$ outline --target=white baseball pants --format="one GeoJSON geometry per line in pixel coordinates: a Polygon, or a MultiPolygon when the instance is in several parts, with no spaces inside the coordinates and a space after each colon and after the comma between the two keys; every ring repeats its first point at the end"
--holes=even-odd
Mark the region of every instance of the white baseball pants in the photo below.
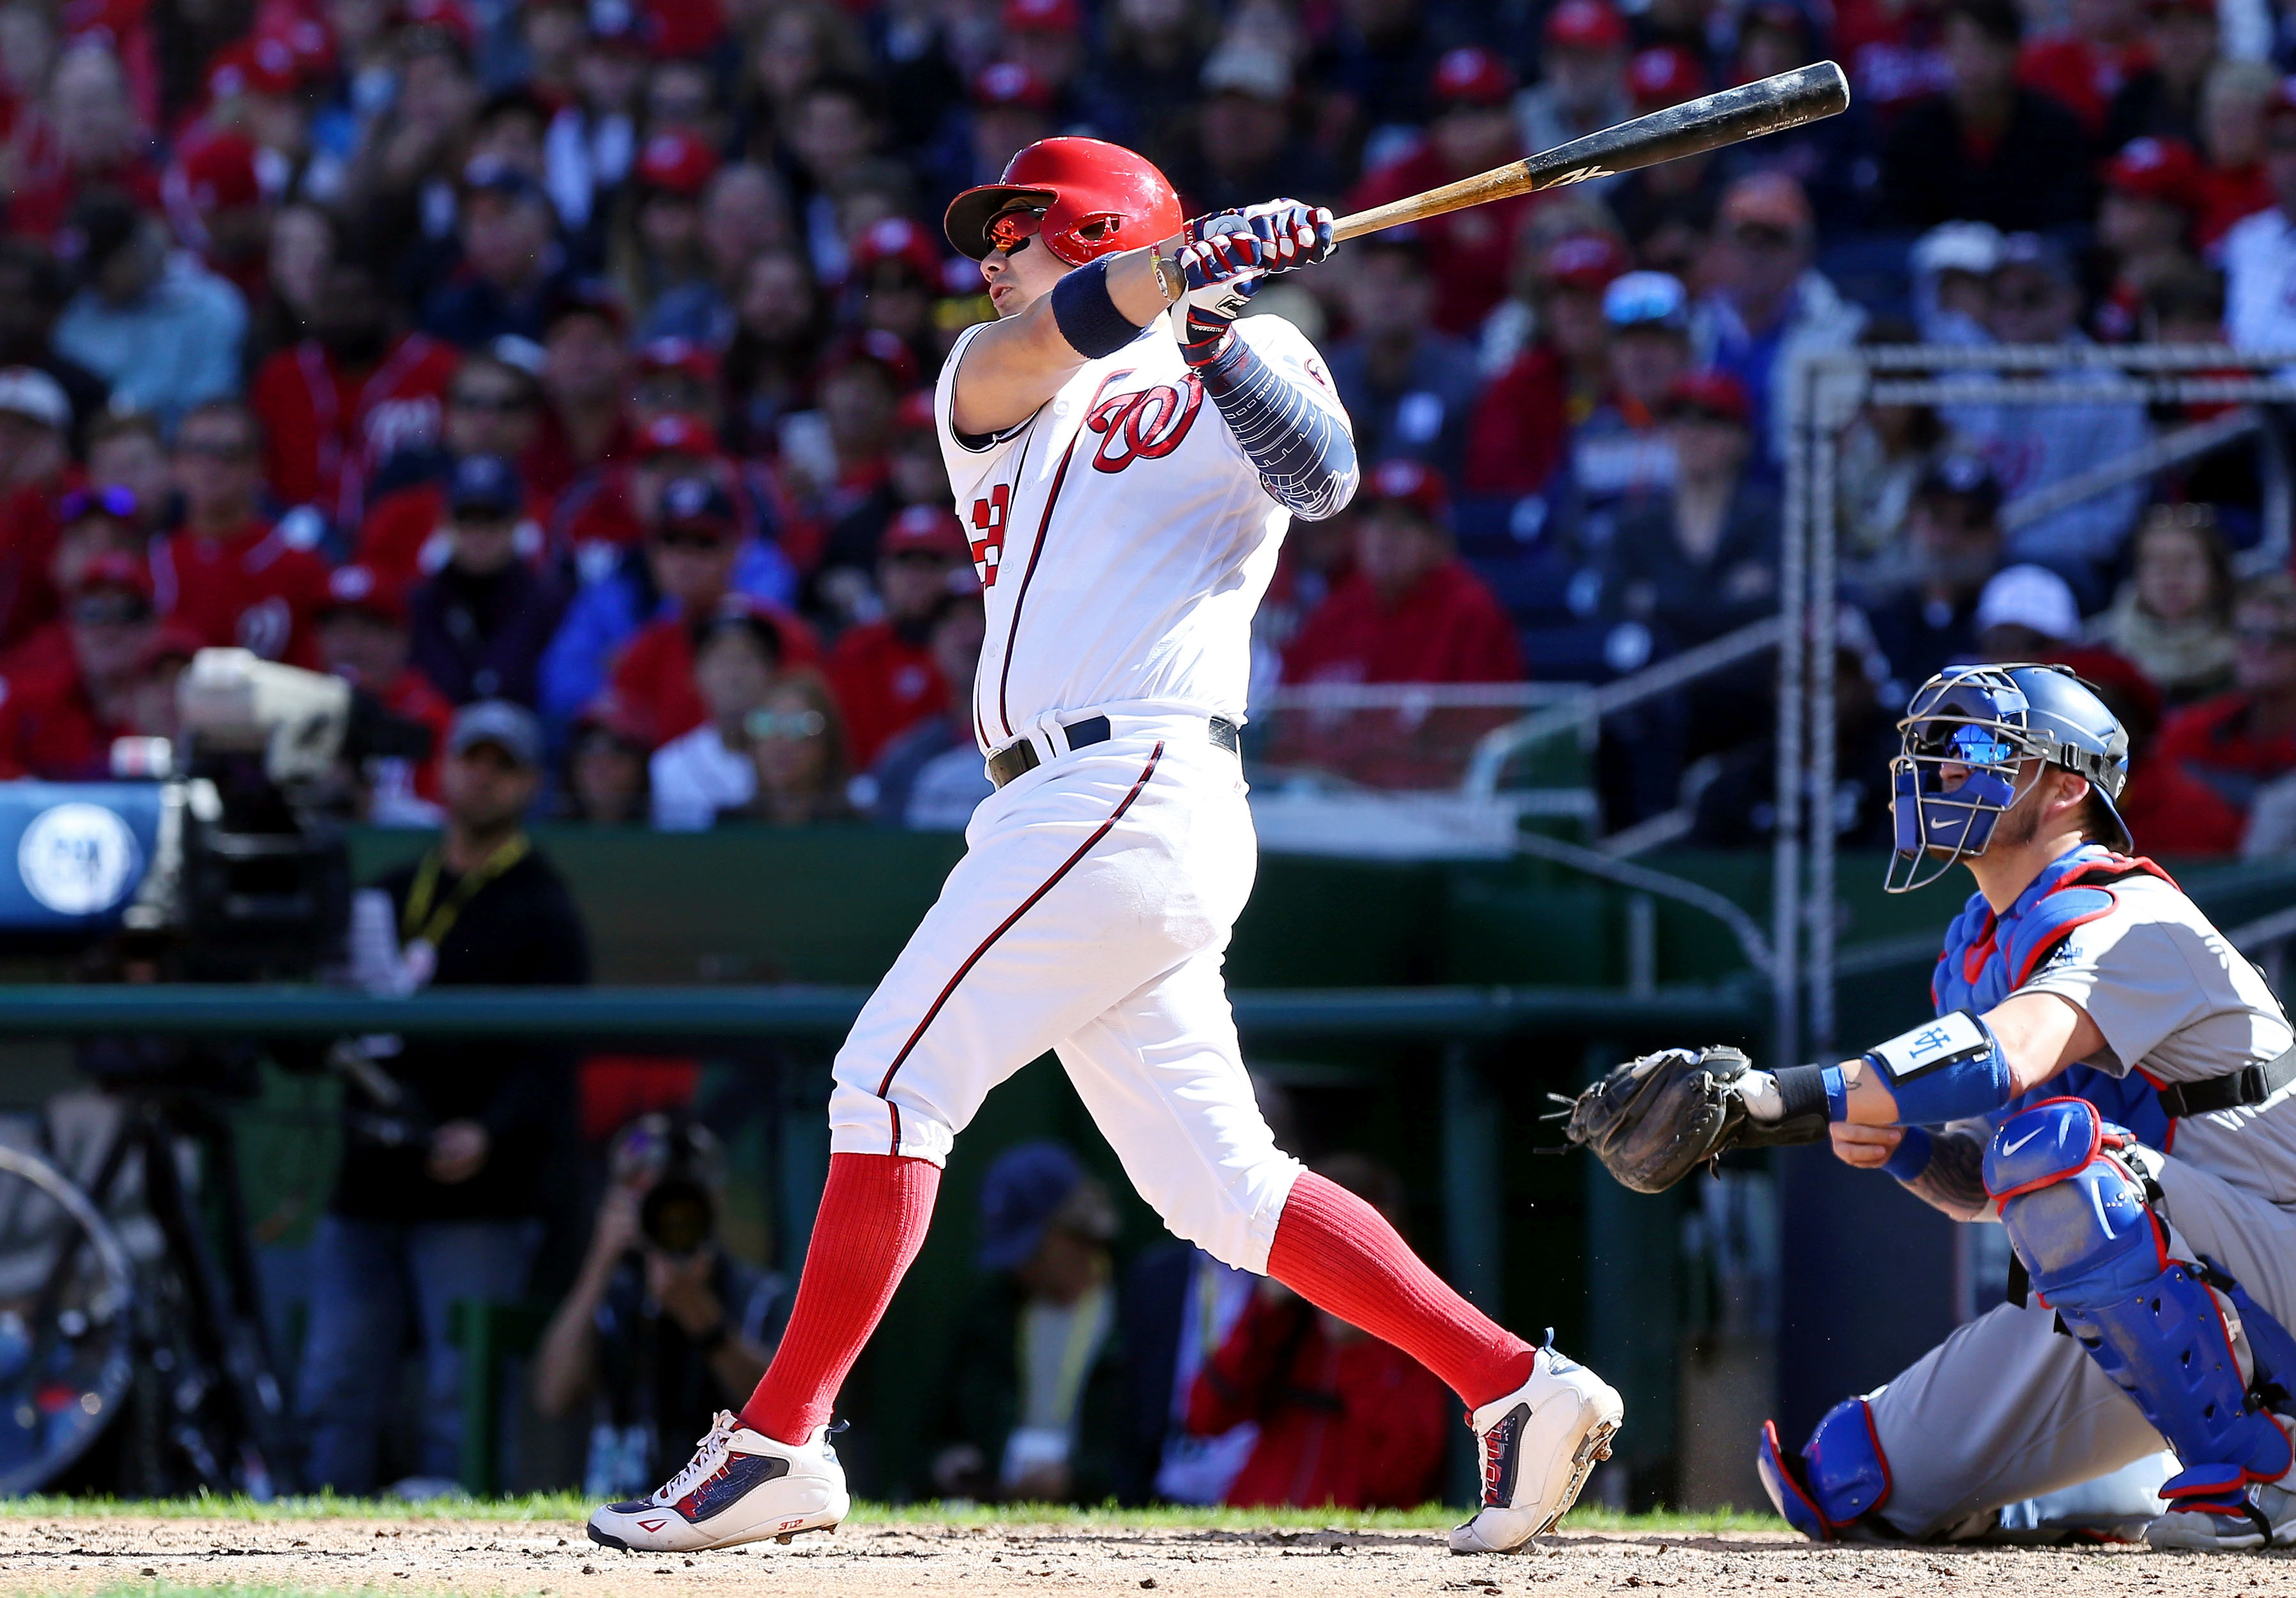
{"type": "Polygon", "coordinates": [[[1037,766],[981,802],[966,832],[968,852],[862,1012],[836,1060],[830,1111],[832,1151],[918,1156],[940,1164],[991,1088],[1051,1048],[1133,1182],[1173,1232],[1231,1266],[1261,1273],[1299,1163],[1275,1148],[1246,1075],[1221,972],[1226,947],[1256,873],[1256,843],[1237,757],[1210,742],[1204,717],[1114,717],[1115,737],[1037,766]]]}

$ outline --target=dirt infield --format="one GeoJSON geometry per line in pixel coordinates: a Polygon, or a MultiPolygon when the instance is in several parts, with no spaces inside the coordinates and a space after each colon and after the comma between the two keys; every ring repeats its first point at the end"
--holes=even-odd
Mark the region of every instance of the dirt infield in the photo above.
{"type": "Polygon", "coordinates": [[[551,1598],[772,1591],[867,1597],[950,1590],[1242,1598],[1266,1588],[1311,1589],[1318,1594],[1574,1594],[1678,1587],[1693,1593],[1819,1587],[1836,1598],[1933,1593],[2074,1598],[2296,1595],[2296,1556],[2172,1556],[2123,1547],[2075,1551],[1817,1548],[1765,1533],[1569,1533],[1509,1559],[1453,1558],[1437,1532],[1197,1529],[1111,1526],[955,1526],[850,1523],[834,1536],[690,1558],[621,1554],[590,1546],[575,1523],[410,1519],[398,1524],[340,1519],[253,1520],[109,1516],[0,1520],[0,1593],[162,1593],[209,1586],[271,1593],[416,1592],[551,1594],[551,1598]]]}

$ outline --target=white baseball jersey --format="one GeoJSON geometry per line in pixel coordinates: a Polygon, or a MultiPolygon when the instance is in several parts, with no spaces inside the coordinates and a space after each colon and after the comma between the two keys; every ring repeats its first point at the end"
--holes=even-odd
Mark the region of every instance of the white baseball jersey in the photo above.
{"type": "MultiPolygon", "coordinates": [[[[1046,723],[1106,710],[1244,718],[1250,661],[1250,621],[1271,578],[1291,514],[1265,492],[1256,471],[1160,318],[1118,354],[1089,362],[1027,422],[975,450],[956,439],[950,417],[955,380],[978,328],[960,337],[940,374],[934,404],[944,459],[984,589],[988,628],[973,692],[974,733],[985,754],[1046,723]]],[[[1302,386],[1345,425],[1345,414],[1311,343],[1288,322],[1265,315],[1238,321],[1235,331],[1265,359],[1308,379],[1302,386]]]]}

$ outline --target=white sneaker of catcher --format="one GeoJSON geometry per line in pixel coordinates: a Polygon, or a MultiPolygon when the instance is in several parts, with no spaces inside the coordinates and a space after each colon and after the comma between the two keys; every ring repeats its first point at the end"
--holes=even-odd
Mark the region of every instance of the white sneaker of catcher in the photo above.
{"type": "Polygon", "coordinates": [[[1482,1464],[1482,1497],[1476,1514],[1449,1533],[1448,1545],[1454,1553],[1508,1553],[1552,1529],[1574,1504],[1595,1463],[1608,1457],[1624,1411],[1620,1395],[1589,1370],[1556,1352],[1550,1345],[1538,1349],[1532,1372],[1522,1387],[1475,1410],[1471,1419],[1482,1464]]]}
{"type": "Polygon", "coordinates": [[[2145,1527],[2145,1540],[2152,1548],[2220,1552],[2245,1551],[2296,1545],[2296,1492],[2280,1484],[2251,1484],[2247,1494],[2254,1512],[2247,1516],[2225,1515],[2194,1510],[2173,1511],[2159,1517],[2145,1527]]]}
{"type": "Polygon", "coordinates": [[[590,1516],[587,1533],[594,1543],[630,1551],[685,1552],[731,1546],[772,1537],[786,1542],[796,1533],[835,1528],[849,1512],[850,1501],[841,1467],[823,1426],[800,1446],[784,1445],[742,1424],[735,1414],[721,1411],[688,1463],[650,1497],[603,1505],[590,1516]]]}

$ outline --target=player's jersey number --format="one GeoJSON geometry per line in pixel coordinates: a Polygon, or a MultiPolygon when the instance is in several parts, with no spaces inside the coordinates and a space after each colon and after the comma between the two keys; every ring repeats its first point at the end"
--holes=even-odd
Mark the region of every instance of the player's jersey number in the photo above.
{"type": "Polygon", "coordinates": [[[1010,486],[1005,484],[995,484],[987,497],[975,499],[972,510],[972,532],[970,537],[971,553],[983,589],[996,586],[1009,512],[1010,486]]]}

